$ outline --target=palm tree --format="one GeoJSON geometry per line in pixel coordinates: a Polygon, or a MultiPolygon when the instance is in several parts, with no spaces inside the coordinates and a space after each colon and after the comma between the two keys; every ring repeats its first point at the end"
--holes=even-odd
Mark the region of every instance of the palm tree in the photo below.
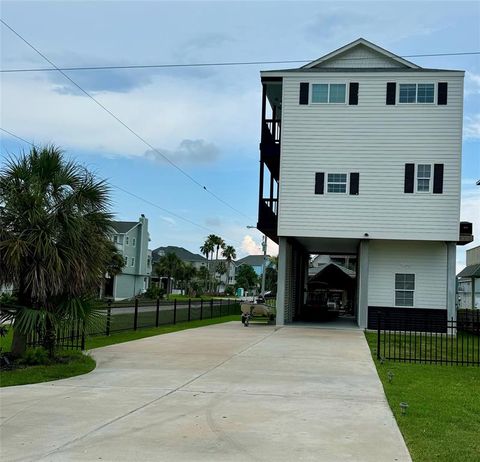
{"type": "Polygon", "coordinates": [[[236,250],[233,246],[229,245],[227,245],[222,251],[222,253],[225,259],[226,259],[228,272],[227,281],[231,272],[231,266],[232,262],[236,259],[236,250]]]}
{"type": "Polygon", "coordinates": [[[44,344],[53,356],[56,327],[89,316],[88,306],[84,301],[86,296],[94,295],[101,282],[112,256],[109,238],[112,217],[109,211],[109,189],[105,181],[97,180],[94,175],[80,165],[65,159],[61,150],[54,146],[46,146],[41,148],[33,147],[29,153],[6,161],[0,172],[0,284],[12,284],[16,290],[18,305],[15,309],[2,312],[0,323],[6,320],[13,320],[14,334],[11,354],[18,356],[26,349],[26,335],[39,328],[44,334],[44,344]]]}
{"type": "Polygon", "coordinates": [[[183,264],[179,257],[174,253],[170,252],[160,258],[158,262],[155,265],[154,269],[156,273],[159,277],[166,277],[168,282],[167,283],[167,297],[171,293],[172,287],[171,282],[172,278],[179,278],[180,274],[180,270],[183,264]]]}
{"type": "Polygon", "coordinates": [[[191,264],[185,264],[183,270],[183,275],[184,281],[186,285],[186,289],[189,296],[191,293],[191,283],[193,279],[197,276],[197,269],[191,264]]]}
{"type": "Polygon", "coordinates": [[[225,247],[225,242],[220,236],[212,235],[211,236],[211,241],[214,245],[216,248],[216,259],[218,262],[218,258],[219,250],[222,249],[222,251],[225,247]]]}

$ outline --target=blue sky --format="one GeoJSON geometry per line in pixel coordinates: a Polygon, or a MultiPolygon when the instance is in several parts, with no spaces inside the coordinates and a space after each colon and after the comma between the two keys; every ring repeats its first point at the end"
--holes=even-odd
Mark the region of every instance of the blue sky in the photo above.
{"type": "MultiPolygon", "coordinates": [[[[52,142],[61,146],[67,153],[115,184],[200,225],[195,226],[116,189],[112,189],[113,207],[119,219],[134,220],[143,212],[150,219],[151,247],[178,244],[196,252],[207,234],[214,231],[237,248],[239,255],[259,252],[261,234],[245,227],[256,223],[258,184],[258,150],[260,119],[260,70],[287,66],[269,65],[150,70],[69,72],[70,76],[102,102],[157,149],[169,156],[198,181],[243,213],[239,214],[220,203],[160,158],[57,73],[10,74],[1,76],[1,126],[35,143],[52,142]]],[[[149,2],[14,2],[2,1],[1,17],[59,66],[239,61],[312,60],[359,37],[363,37],[399,55],[480,51],[480,4],[476,2],[149,2]]],[[[480,55],[451,57],[409,58],[421,66],[466,70],[462,189],[462,219],[474,222],[480,234],[480,188],[473,185],[480,176],[480,55]]],[[[4,27],[0,27],[2,68],[27,67],[49,67],[42,59],[4,27]]],[[[2,133],[0,156],[14,154],[29,147],[2,133]]],[[[458,267],[464,262],[464,249],[458,249],[458,267]]]]}

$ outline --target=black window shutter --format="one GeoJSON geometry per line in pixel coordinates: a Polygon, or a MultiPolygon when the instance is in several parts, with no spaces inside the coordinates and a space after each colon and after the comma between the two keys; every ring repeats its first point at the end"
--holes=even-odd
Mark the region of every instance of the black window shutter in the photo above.
{"type": "Polygon", "coordinates": [[[434,164],[434,172],[433,189],[433,193],[436,194],[442,194],[443,192],[443,180],[444,168],[444,164],[434,164]]]}
{"type": "Polygon", "coordinates": [[[358,105],[358,97],[359,83],[357,82],[351,82],[349,86],[349,105],[358,105]]]}
{"type": "Polygon", "coordinates": [[[413,193],[414,191],[414,180],[415,168],[415,164],[411,163],[407,164],[405,164],[405,174],[404,189],[404,193],[413,193]]]}
{"type": "Polygon", "coordinates": [[[386,102],[387,105],[395,105],[396,103],[396,83],[394,82],[387,82],[386,102]]]}
{"type": "Polygon", "coordinates": [[[309,83],[305,83],[303,82],[301,83],[300,84],[299,103],[301,105],[308,105],[309,99],[309,83]]]}
{"type": "Polygon", "coordinates": [[[448,84],[447,82],[439,82],[438,85],[437,104],[440,105],[447,105],[448,84]]]}
{"type": "Polygon", "coordinates": [[[349,191],[350,195],[358,195],[359,193],[359,174],[360,173],[356,172],[354,173],[350,173],[350,189],[349,191]]]}
{"type": "Polygon", "coordinates": [[[324,173],[322,172],[317,172],[315,175],[315,194],[324,194],[324,173]]]}

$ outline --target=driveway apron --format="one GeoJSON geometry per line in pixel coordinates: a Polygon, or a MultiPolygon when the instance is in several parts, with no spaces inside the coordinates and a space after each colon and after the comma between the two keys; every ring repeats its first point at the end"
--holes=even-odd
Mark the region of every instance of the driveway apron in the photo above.
{"type": "Polygon", "coordinates": [[[244,329],[240,323],[232,322],[152,337],[93,350],[98,367],[90,374],[54,382],[0,389],[1,443],[0,456],[2,461],[223,461],[382,461],[411,461],[409,454],[386,399],[362,331],[353,329],[318,329],[311,327],[276,327],[254,325],[244,329]]]}

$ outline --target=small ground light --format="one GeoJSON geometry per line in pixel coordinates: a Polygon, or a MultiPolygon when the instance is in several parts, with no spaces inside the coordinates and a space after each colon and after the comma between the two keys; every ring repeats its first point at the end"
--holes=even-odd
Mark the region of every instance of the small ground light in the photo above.
{"type": "Polygon", "coordinates": [[[401,412],[404,416],[405,415],[409,406],[408,403],[405,402],[401,402],[400,404],[401,412]]]}
{"type": "Polygon", "coordinates": [[[392,371],[388,371],[387,375],[389,383],[390,382],[394,381],[393,380],[394,374],[392,371]]]}

